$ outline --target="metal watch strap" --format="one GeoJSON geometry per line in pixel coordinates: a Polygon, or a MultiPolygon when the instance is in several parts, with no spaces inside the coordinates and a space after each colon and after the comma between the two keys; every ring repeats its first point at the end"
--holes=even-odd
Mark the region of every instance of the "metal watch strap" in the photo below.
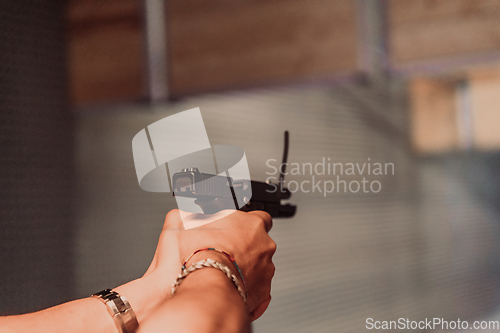
{"type": "Polygon", "coordinates": [[[120,333],[134,333],[137,329],[139,325],[135,315],[129,303],[125,297],[120,295],[116,292],[110,289],[106,289],[91,296],[98,298],[107,306],[108,311],[113,318],[118,329],[120,333]]]}

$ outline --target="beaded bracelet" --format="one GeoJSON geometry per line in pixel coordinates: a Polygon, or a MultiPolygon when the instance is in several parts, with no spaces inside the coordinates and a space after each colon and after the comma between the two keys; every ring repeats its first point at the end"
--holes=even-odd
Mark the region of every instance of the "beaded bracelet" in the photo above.
{"type": "Polygon", "coordinates": [[[232,256],[226,252],[225,251],[214,248],[208,247],[210,248],[203,248],[195,251],[189,256],[188,257],[183,264],[181,270],[185,269],[186,267],[187,262],[196,254],[203,251],[207,251],[212,250],[210,251],[215,251],[224,255],[228,258],[235,267],[236,268],[243,283],[245,290],[245,295],[247,295],[247,287],[246,282],[240,269],[238,265],[232,256]]]}
{"type": "Polygon", "coordinates": [[[219,262],[215,261],[211,259],[207,259],[194,263],[187,268],[183,268],[181,272],[172,286],[171,290],[172,296],[178,287],[187,276],[194,271],[202,268],[209,267],[215,268],[221,271],[226,274],[226,275],[231,281],[243,299],[246,304],[246,295],[243,291],[238,280],[235,275],[231,273],[230,269],[225,265],[219,262]]]}

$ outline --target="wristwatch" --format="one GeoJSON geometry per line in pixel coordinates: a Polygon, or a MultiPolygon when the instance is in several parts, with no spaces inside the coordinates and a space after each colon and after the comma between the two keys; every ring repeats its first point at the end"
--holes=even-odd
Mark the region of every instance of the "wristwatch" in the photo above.
{"type": "Polygon", "coordinates": [[[106,289],[91,296],[98,298],[107,306],[108,311],[112,317],[120,333],[134,333],[137,329],[139,325],[136,316],[129,303],[125,297],[120,295],[116,292],[110,289],[106,289]]]}

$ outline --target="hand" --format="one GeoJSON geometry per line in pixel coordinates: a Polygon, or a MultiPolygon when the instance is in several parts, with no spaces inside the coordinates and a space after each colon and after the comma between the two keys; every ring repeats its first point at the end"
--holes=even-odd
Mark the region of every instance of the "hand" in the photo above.
{"type": "MultiPolygon", "coordinates": [[[[173,283],[180,271],[182,263],[192,253],[200,248],[211,247],[218,248],[232,255],[243,273],[248,289],[247,309],[253,321],[262,315],[270,303],[271,280],[274,274],[275,268],[272,262],[272,257],[276,249],[276,243],[269,237],[268,232],[272,226],[272,220],[268,213],[259,211],[245,212],[237,211],[214,222],[195,228],[187,230],[183,229],[179,210],[172,210],[167,215],[154,258],[146,274],[160,274],[163,280],[173,283]]],[[[227,215],[227,211],[217,213],[222,216],[227,215]]],[[[194,218],[202,218],[203,214],[198,214],[194,218]]]]}

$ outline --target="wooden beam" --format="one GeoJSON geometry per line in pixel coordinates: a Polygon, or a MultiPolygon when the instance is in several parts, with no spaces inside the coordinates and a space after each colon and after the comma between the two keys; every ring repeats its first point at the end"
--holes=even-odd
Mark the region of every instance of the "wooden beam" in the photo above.
{"type": "Polygon", "coordinates": [[[124,100],[134,100],[143,96],[145,82],[143,28],[141,2],[136,0],[108,0],[104,1],[92,0],[70,0],[68,6],[67,16],[69,32],[68,36],[69,40],[69,72],[71,88],[71,98],[74,105],[124,100]]]}
{"type": "Polygon", "coordinates": [[[355,0],[310,0],[238,1],[214,0],[201,2],[192,0],[173,0],[167,2],[167,24],[169,59],[169,88],[172,95],[181,96],[203,92],[248,87],[332,77],[340,74],[351,73],[357,70],[357,37],[355,0]]]}
{"type": "Polygon", "coordinates": [[[402,66],[419,61],[425,61],[493,52],[500,52],[500,1],[479,0],[389,0],[388,5],[389,37],[389,44],[392,62],[395,67],[402,66]]]}
{"type": "Polygon", "coordinates": [[[500,72],[498,67],[497,67],[485,76],[480,73],[472,73],[469,81],[472,109],[472,131],[474,139],[474,147],[479,150],[492,150],[497,151],[500,147],[500,132],[499,128],[500,120],[500,72]]]}
{"type": "Polygon", "coordinates": [[[458,149],[460,144],[457,124],[455,87],[454,83],[441,80],[422,78],[411,80],[410,86],[411,108],[411,118],[412,140],[416,151],[423,153],[434,153],[458,149]]]}

